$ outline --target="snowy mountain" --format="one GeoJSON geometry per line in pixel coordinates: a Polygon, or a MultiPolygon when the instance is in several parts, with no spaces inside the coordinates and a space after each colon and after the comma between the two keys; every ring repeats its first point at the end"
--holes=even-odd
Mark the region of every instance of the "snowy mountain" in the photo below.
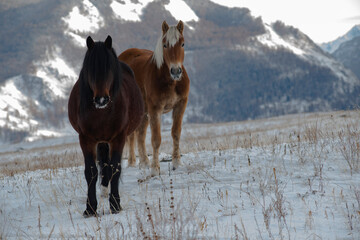
{"type": "Polygon", "coordinates": [[[351,40],[356,37],[360,36],[360,25],[356,25],[351,29],[344,35],[340,37],[333,41],[326,43],[321,44],[322,49],[330,53],[334,53],[340,46],[343,43],[351,40]]]}
{"type": "Polygon", "coordinates": [[[360,80],[360,67],[359,69],[360,63],[360,34],[358,37],[354,37],[354,38],[346,42],[342,43],[339,47],[332,55],[347,68],[353,71],[353,72],[360,80]]]}
{"type": "Polygon", "coordinates": [[[329,52],[338,62],[342,63],[345,67],[349,69],[360,79],[360,72],[359,68],[360,62],[360,25],[356,25],[347,32],[346,34],[331,42],[320,45],[324,50],[329,52]]]}
{"type": "Polygon", "coordinates": [[[78,75],[86,49],[85,40],[89,34],[96,40],[104,40],[109,33],[112,37],[114,47],[118,54],[128,48],[135,47],[153,49],[161,31],[161,24],[164,19],[170,24],[174,24],[180,19],[185,22],[185,32],[186,50],[185,65],[191,80],[190,100],[186,113],[185,122],[216,122],[258,118],[298,112],[321,111],[350,108],[359,102],[360,83],[357,77],[331,56],[318,47],[312,40],[298,30],[279,22],[267,24],[259,18],[254,18],[248,8],[227,8],[206,0],[200,1],[191,0],[177,1],[137,0],[109,0],[102,2],[87,0],[56,1],[34,0],[29,2],[0,3],[0,34],[5,37],[4,46],[0,46],[0,63],[7,68],[0,69],[0,141],[13,142],[51,136],[72,132],[67,119],[67,96],[78,75]],[[14,22],[10,29],[10,21],[14,22]]]}

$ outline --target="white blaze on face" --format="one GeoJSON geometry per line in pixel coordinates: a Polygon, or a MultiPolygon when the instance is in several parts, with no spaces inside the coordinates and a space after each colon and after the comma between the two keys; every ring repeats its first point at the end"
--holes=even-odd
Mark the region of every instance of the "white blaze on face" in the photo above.
{"type": "Polygon", "coordinates": [[[105,99],[106,98],[102,97],[100,99],[100,104],[102,105],[104,103],[105,99]]]}
{"type": "Polygon", "coordinates": [[[102,105],[95,103],[95,107],[98,109],[102,109],[106,107],[108,105],[106,104],[107,105],[102,105]]]}
{"type": "Polygon", "coordinates": [[[95,97],[94,100],[94,104],[97,109],[103,109],[107,107],[110,101],[107,101],[105,97],[100,97],[98,101],[95,101],[95,97]]]}

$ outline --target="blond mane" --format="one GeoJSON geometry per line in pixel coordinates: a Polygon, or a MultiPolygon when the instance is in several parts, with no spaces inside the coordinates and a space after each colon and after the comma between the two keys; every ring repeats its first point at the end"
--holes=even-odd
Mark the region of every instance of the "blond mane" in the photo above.
{"type": "Polygon", "coordinates": [[[177,28],[176,26],[171,26],[165,34],[165,35],[160,37],[157,42],[156,47],[153,54],[152,59],[156,64],[158,69],[160,69],[164,61],[163,56],[163,40],[166,39],[166,44],[170,45],[169,46],[169,47],[173,47],[179,40],[181,34],[177,28]]]}

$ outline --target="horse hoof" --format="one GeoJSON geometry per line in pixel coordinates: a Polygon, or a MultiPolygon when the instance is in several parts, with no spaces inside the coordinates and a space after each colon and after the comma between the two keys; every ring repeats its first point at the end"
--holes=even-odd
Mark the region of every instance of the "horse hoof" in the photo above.
{"type": "Polygon", "coordinates": [[[181,166],[181,162],[179,161],[177,162],[173,162],[172,165],[172,170],[176,171],[175,170],[180,166],[181,166]]]}
{"type": "Polygon", "coordinates": [[[153,177],[161,175],[160,174],[160,168],[151,168],[151,176],[153,177]]]}
{"type": "Polygon", "coordinates": [[[85,210],[83,214],[83,216],[84,218],[95,217],[97,216],[97,213],[91,210],[85,210]]]}
{"type": "Polygon", "coordinates": [[[118,209],[113,207],[110,208],[110,213],[112,214],[116,214],[120,213],[123,209],[120,205],[118,209]]]}
{"type": "Polygon", "coordinates": [[[128,163],[128,167],[131,168],[132,168],[136,167],[136,163],[128,163]]]}
{"type": "Polygon", "coordinates": [[[128,167],[135,167],[136,165],[136,159],[134,159],[130,157],[129,156],[128,163],[128,167]]]}
{"type": "Polygon", "coordinates": [[[149,162],[140,162],[139,167],[141,169],[145,169],[149,168],[150,164],[149,162]]]}

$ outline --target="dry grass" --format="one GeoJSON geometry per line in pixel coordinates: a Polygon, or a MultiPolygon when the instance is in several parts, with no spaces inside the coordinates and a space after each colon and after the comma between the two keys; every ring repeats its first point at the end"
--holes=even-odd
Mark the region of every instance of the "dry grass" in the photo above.
{"type": "Polygon", "coordinates": [[[1,161],[0,162],[0,174],[8,176],[12,176],[15,174],[22,173],[27,171],[31,171],[49,169],[67,168],[68,167],[80,166],[83,163],[81,151],[78,149],[77,144],[68,144],[46,148],[44,147],[26,150],[21,150],[17,152],[4,153],[0,154],[1,161]]]}
{"type": "MultiPolygon", "coordinates": [[[[339,112],[308,114],[304,114],[296,116],[292,115],[261,120],[213,124],[191,124],[183,126],[183,132],[180,147],[183,154],[208,150],[220,150],[243,148],[250,149],[253,147],[265,147],[284,143],[288,144],[283,151],[291,151],[296,153],[303,163],[312,156],[307,156],[309,144],[314,147],[316,152],[321,156],[323,147],[319,146],[321,139],[330,138],[334,141],[340,141],[338,148],[342,153],[350,169],[358,171],[360,167],[359,123],[355,120],[360,118],[360,111],[340,111],[339,112]]],[[[82,154],[78,143],[57,146],[36,148],[16,152],[0,153],[0,174],[8,176],[27,171],[32,171],[42,169],[51,169],[72,167],[83,165],[82,154]]],[[[172,141],[169,126],[163,127],[162,142],[160,151],[171,155],[172,147],[172,141]]],[[[152,149],[148,132],[147,141],[147,150],[150,156],[152,149]]],[[[125,146],[123,158],[126,159],[128,155],[127,146],[125,146]]]]}
{"type": "Polygon", "coordinates": [[[152,203],[145,202],[144,207],[136,210],[136,239],[196,239],[201,229],[201,222],[196,219],[196,210],[198,205],[198,201],[192,199],[192,196],[188,196],[187,200],[183,199],[177,199],[174,196],[174,190],[173,181],[171,178],[169,183],[161,198],[155,199],[152,203]],[[186,207],[183,201],[186,201],[186,207]]]}
{"type": "Polygon", "coordinates": [[[349,167],[351,171],[351,173],[354,171],[358,171],[360,167],[360,133],[359,124],[352,123],[348,123],[350,124],[347,124],[345,129],[341,129],[338,133],[339,141],[339,146],[338,148],[343,156],[349,167]]]}

